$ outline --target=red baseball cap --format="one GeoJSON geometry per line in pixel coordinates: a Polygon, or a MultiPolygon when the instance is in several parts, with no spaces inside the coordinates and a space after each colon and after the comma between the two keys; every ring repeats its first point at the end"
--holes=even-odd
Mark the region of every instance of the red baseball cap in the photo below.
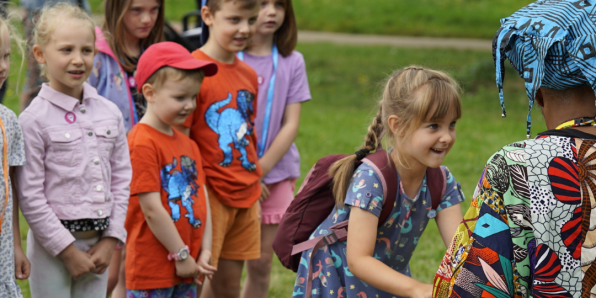
{"type": "Polygon", "coordinates": [[[201,69],[204,73],[205,76],[212,76],[216,74],[218,69],[217,65],[211,61],[199,60],[193,57],[189,51],[180,44],[173,42],[159,42],[148,47],[141,56],[138,62],[135,78],[137,83],[137,87],[140,91],[148,78],[161,68],[165,66],[186,70],[201,69]]]}

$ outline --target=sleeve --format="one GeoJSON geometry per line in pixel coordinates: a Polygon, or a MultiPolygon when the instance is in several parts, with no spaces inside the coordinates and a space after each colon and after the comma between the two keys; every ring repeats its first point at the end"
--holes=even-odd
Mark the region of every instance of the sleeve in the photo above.
{"type": "Polygon", "coordinates": [[[379,177],[371,167],[363,163],[354,173],[353,177],[349,185],[345,201],[345,205],[357,207],[370,212],[379,217],[381,213],[383,205],[383,191],[382,184],[379,177]]]}
{"type": "Polygon", "coordinates": [[[455,180],[453,175],[452,175],[447,167],[441,166],[442,170],[446,173],[446,190],[444,195],[437,209],[437,212],[452,206],[460,203],[464,201],[465,199],[464,195],[461,189],[460,183],[455,180]]]}
{"type": "Polygon", "coordinates": [[[131,160],[133,171],[133,177],[131,185],[131,195],[137,195],[141,193],[157,192],[161,192],[161,178],[160,174],[161,170],[158,159],[157,154],[154,149],[147,146],[134,146],[131,150],[131,160]]]}
{"type": "Polygon", "coordinates": [[[296,52],[294,53],[297,54],[297,62],[292,75],[288,92],[287,100],[286,104],[289,104],[307,101],[311,99],[311,95],[309,87],[304,59],[302,55],[296,52]]]}
{"type": "Polygon", "coordinates": [[[8,125],[5,122],[5,126],[9,127],[10,135],[7,139],[9,140],[8,149],[8,162],[9,166],[21,166],[26,163],[25,152],[25,147],[22,130],[19,124],[16,116],[12,110],[7,109],[8,111],[9,119],[7,119],[8,125]]]}
{"type": "Polygon", "coordinates": [[[129,153],[128,145],[126,137],[126,131],[124,127],[123,119],[119,111],[116,111],[119,121],[119,134],[114,145],[114,149],[110,157],[111,177],[111,182],[110,189],[113,196],[113,205],[110,217],[110,224],[107,230],[103,232],[103,237],[113,237],[125,244],[127,232],[124,227],[130,194],[130,186],[132,175],[132,170],[129,153]]]}
{"type": "Polygon", "coordinates": [[[16,174],[21,210],[36,238],[41,244],[52,256],[56,256],[69,245],[76,240],[69,231],[63,227],[59,219],[49,205],[45,196],[44,186],[45,182],[45,144],[43,136],[43,126],[36,121],[36,116],[25,111],[20,115],[19,122],[23,130],[25,149],[25,153],[27,164],[21,167],[16,167],[16,174]]]}
{"type": "MultiPolygon", "coordinates": [[[[505,209],[505,198],[511,193],[501,194],[492,188],[485,177],[486,169],[482,175],[478,184],[470,207],[467,211],[462,222],[459,226],[435,276],[433,291],[433,297],[484,297],[484,291],[495,297],[513,297],[517,290],[514,285],[514,271],[513,264],[517,261],[514,256],[513,236],[509,226],[505,209]]],[[[494,167],[491,163],[494,159],[491,158],[485,168],[494,167]]]]}

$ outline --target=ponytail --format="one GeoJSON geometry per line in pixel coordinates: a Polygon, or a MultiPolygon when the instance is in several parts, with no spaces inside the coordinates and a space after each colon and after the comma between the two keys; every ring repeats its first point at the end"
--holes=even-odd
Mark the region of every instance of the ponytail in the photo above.
{"type": "Polygon", "coordinates": [[[361,160],[370,152],[376,150],[384,130],[382,119],[382,103],[379,104],[379,109],[371,124],[368,128],[368,132],[365,137],[365,141],[360,150],[356,151],[354,155],[350,155],[334,163],[329,169],[329,175],[333,177],[333,192],[336,204],[336,206],[343,207],[345,198],[355,169],[355,162],[361,160]]]}

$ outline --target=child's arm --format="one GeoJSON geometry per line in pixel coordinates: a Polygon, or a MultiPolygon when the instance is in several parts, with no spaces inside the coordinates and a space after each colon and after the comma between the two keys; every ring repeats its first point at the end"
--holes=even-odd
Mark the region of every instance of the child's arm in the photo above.
{"type": "Polygon", "coordinates": [[[269,171],[273,168],[286,153],[289,149],[296,138],[297,137],[300,119],[301,109],[301,102],[296,103],[292,103],[285,106],[284,114],[280,130],[268,149],[259,160],[259,162],[263,171],[263,177],[267,175],[269,171]]]}
{"type": "Polygon", "coordinates": [[[444,209],[437,213],[436,219],[436,223],[446,248],[448,248],[457,229],[463,218],[461,207],[461,204],[457,204],[445,209],[444,209]]]}
{"type": "Polygon", "coordinates": [[[15,275],[17,279],[28,279],[30,272],[30,263],[25,254],[22,248],[21,241],[20,229],[19,224],[19,209],[18,196],[16,192],[17,187],[16,184],[15,169],[11,166],[10,171],[11,183],[13,191],[12,190],[13,202],[13,230],[14,246],[15,268],[15,275]]]}
{"type": "MultiPolygon", "coordinates": [[[[159,192],[153,192],[149,193],[142,193],[138,194],[139,203],[147,224],[154,235],[163,246],[171,253],[177,253],[186,245],[180,236],[170,215],[164,207],[161,200],[161,196],[159,192]]],[[[192,256],[189,255],[184,261],[175,261],[176,269],[176,275],[183,278],[190,277],[196,277],[199,272],[197,264],[192,256]]]]}
{"type": "Polygon", "coordinates": [[[419,282],[410,277],[396,271],[373,257],[377,233],[378,217],[373,213],[363,210],[358,207],[350,207],[351,209],[348,230],[347,253],[347,260],[350,271],[358,278],[370,285],[383,291],[391,293],[399,296],[415,298],[426,297],[430,298],[432,293],[432,285],[419,282]]]}
{"type": "MultiPolygon", "coordinates": [[[[198,268],[201,275],[205,275],[207,278],[211,279],[217,268],[211,265],[212,259],[211,261],[212,253],[211,254],[212,246],[212,231],[211,214],[207,189],[204,184],[203,188],[205,193],[205,197],[206,211],[207,209],[205,224],[205,229],[202,240],[202,245],[199,257],[197,261],[198,268]]],[[[194,281],[201,286],[202,282],[199,280],[200,276],[194,281]]]]}

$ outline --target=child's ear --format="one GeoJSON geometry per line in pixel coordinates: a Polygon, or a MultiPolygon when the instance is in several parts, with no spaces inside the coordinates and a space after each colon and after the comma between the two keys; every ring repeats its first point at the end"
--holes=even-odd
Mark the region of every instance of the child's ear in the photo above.
{"type": "Polygon", "coordinates": [[[389,129],[393,134],[394,136],[398,136],[400,121],[399,117],[395,115],[392,115],[388,117],[388,121],[389,129]]]}
{"type": "Polygon", "coordinates": [[[39,45],[35,44],[32,49],[33,50],[33,54],[38,63],[43,64],[47,63],[44,57],[42,49],[39,45]]]}
{"type": "Polygon", "coordinates": [[[207,26],[211,26],[213,24],[213,20],[214,14],[211,12],[207,6],[203,6],[201,9],[201,17],[203,21],[207,26]]]}
{"type": "Polygon", "coordinates": [[[147,83],[143,85],[141,89],[142,93],[145,98],[147,102],[153,103],[154,102],[155,90],[153,86],[151,84],[147,83]]]}

